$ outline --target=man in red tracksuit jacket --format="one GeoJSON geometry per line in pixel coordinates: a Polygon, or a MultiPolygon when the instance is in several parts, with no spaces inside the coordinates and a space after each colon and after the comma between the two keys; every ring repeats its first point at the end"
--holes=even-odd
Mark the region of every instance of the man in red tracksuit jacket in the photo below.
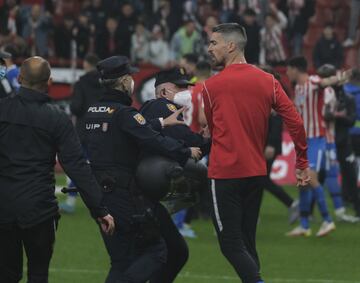
{"type": "Polygon", "coordinates": [[[206,116],[212,138],[212,147],[209,160],[208,175],[212,182],[211,190],[213,205],[213,219],[222,252],[232,265],[244,283],[258,283],[263,282],[260,275],[260,267],[255,244],[256,228],[260,206],[262,183],[267,173],[266,162],[264,156],[270,114],[272,108],[281,116],[287,127],[294,142],[297,156],[296,165],[296,174],[298,185],[305,186],[309,181],[309,175],[306,138],[303,123],[293,104],[287,96],[278,81],[271,75],[247,63],[244,57],[244,48],[246,44],[246,34],[244,28],[237,24],[228,23],[215,26],[210,41],[208,51],[213,64],[216,68],[224,68],[221,72],[205,81],[202,89],[206,116]]]}

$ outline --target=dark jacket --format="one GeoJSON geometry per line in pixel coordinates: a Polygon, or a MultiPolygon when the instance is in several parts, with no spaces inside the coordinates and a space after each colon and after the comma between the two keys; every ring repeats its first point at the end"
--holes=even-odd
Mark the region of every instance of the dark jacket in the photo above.
{"type": "MultiPolygon", "coordinates": [[[[204,156],[210,152],[211,140],[191,131],[190,127],[186,125],[177,125],[173,126],[162,129],[161,133],[165,136],[170,137],[179,141],[183,142],[186,146],[191,147],[200,147],[200,148],[204,156]]],[[[150,120],[158,118],[164,118],[164,119],[173,114],[177,110],[181,108],[172,102],[164,98],[154,99],[146,102],[139,111],[144,115],[145,118],[150,120]]],[[[182,113],[179,117],[180,120],[183,120],[182,113]]]]}
{"type": "Polygon", "coordinates": [[[275,113],[272,113],[270,116],[269,123],[268,136],[266,144],[267,146],[271,146],[275,148],[275,156],[281,154],[282,152],[282,130],[283,130],[281,117],[275,113]]]}
{"type": "Polygon", "coordinates": [[[334,87],[336,92],[337,102],[337,111],[341,111],[345,110],[346,115],[343,117],[339,117],[335,118],[335,142],[338,146],[345,145],[350,143],[350,136],[349,134],[350,128],[354,126],[356,119],[356,105],[354,97],[345,93],[341,87],[334,87]]]}
{"type": "Polygon", "coordinates": [[[90,162],[92,167],[98,176],[106,174],[116,179],[118,175],[121,182],[128,178],[124,185],[127,185],[135,175],[136,168],[140,160],[140,156],[143,151],[150,151],[168,157],[177,161],[181,164],[185,164],[191,153],[189,148],[171,138],[163,137],[159,132],[154,130],[161,128],[158,118],[149,122],[134,108],[130,106],[132,102],[130,97],[126,94],[115,90],[106,90],[104,97],[97,103],[89,107],[86,117],[86,136],[85,143],[90,162]],[[125,176],[127,172],[128,177],[125,176]]]}
{"type": "Polygon", "coordinates": [[[72,114],[76,116],[76,129],[80,138],[80,140],[83,144],[83,142],[85,127],[84,121],[87,110],[89,106],[100,100],[104,93],[104,89],[99,82],[99,73],[95,70],[94,70],[87,73],[80,77],[79,81],[75,83],[73,93],[71,100],[70,109],[72,114]]]}
{"type": "Polygon", "coordinates": [[[315,67],[318,68],[324,64],[329,64],[333,65],[337,68],[341,68],[343,61],[343,50],[341,45],[339,41],[334,38],[332,40],[328,40],[323,37],[317,42],[317,43],[314,49],[313,54],[313,59],[315,67]]]}
{"type": "Polygon", "coordinates": [[[65,113],[49,103],[50,99],[47,95],[25,88],[20,88],[19,94],[0,100],[0,210],[0,225],[17,224],[21,227],[30,227],[46,220],[58,214],[58,207],[54,192],[55,188],[54,167],[57,155],[59,161],[66,173],[76,184],[85,203],[95,217],[105,216],[108,212],[100,206],[102,196],[100,188],[91,173],[90,168],[85,161],[79,140],[70,120],[65,113]]]}

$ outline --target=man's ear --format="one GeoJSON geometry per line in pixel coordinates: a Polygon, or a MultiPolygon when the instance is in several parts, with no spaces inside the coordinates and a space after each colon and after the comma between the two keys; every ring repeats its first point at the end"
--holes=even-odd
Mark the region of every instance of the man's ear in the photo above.
{"type": "Polygon", "coordinates": [[[164,88],[160,90],[160,96],[166,98],[167,97],[166,90],[165,88],[164,88]]]}
{"type": "Polygon", "coordinates": [[[237,48],[235,43],[232,41],[231,41],[227,44],[228,52],[230,53],[234,52],[236,49],[237,48]]]}
{"type": "Polygon", "coordinates": [[[51,76],[48,80],[47,84],[49,85],[47,86],[51,86],[53,84],[53,80],[51,76]]]}

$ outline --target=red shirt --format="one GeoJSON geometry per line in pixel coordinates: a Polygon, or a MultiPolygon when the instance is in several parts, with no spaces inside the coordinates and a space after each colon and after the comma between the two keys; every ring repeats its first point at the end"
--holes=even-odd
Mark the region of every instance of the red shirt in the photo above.
{"type": "Polygon", "coordinates": [[[205,81],[202,92],[204,100],[205,112],[212,138],[212,146],[210,154],[208,173],[210,178],[221,179],[242,178],[267,174],[264,152],[268,131],[268,123],[272,107],[280,115],[285,123],[294,142],[297,155],[296,167],[300,169],[308,168],[306,136],[302,120],[295,107],[282,88],[278,81],[271,75],[249,64],[232,64],[216,75],[205,81]]]}

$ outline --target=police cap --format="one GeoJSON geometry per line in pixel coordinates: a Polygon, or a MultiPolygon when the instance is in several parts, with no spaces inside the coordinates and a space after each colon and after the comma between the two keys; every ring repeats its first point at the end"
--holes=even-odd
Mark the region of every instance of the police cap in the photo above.
{"type": "Polygon", "coordinates": [[[98,63],[96,67],[102,79],[115,79],[125,75],[134,73],[138,71],[138,69],[131,66],[129,60],[126,56],[114,56],[107,58],[99,62],[98,63]]]}
{"type": "Polygon", "coordinates": [[[182,86],[195,85],[189,81],[185,71],[183,68],[173,68],[171,69],[162,71],[156,74],[156,76],[155,87],[156,87],[161,84],[169,82],[179,86],[182,86]]]}

